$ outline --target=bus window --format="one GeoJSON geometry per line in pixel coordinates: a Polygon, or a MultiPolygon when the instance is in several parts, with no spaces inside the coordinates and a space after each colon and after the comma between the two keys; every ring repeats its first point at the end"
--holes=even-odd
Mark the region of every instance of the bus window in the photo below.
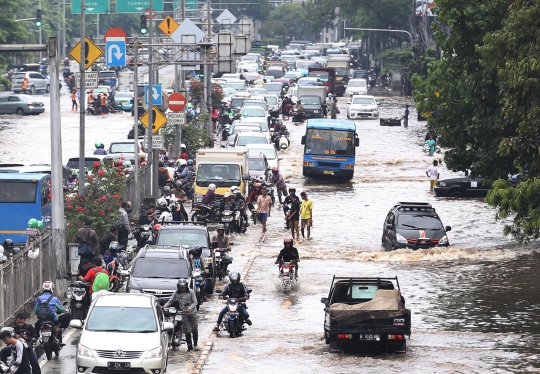
{"type": "Polygon", "coordinates": [[[355,150],[354,141],[355,135],[353,131],[324,130],[314,129],[308,129],[306,139],[306,144],[305,153],[308,154],[322,155],[343,156],[355,156],[355,150]]]}
{"type": "Polygon", "coordinates": [[[51,180],[49,179],[47,180],[42,181],[41,188],[41,207],[43,207],[51,204],[52,197],[51,194],[51,180]]]}
{"type": "Polygon", "coordinates": [[[34,203],[36,200],[36,188],[37,184],[33,182],[20,182],[16,181],[12,182],[8,181],[9,182],[0,182],[0,202],[10,203],[13,202],[34,203]]]}

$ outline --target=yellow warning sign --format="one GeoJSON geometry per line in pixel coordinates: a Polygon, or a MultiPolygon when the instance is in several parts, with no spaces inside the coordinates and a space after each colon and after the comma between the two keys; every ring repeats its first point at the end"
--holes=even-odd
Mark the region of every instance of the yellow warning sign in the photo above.
{"type": "MultiPolygon", "coordinates": [[[[85,70],[88,70],[94,63],[103,53],[103,52],[92,40],[87,37],[85,37],[85,70]]],[[[69,53],[80,65],[81,62],[81,42],[78,42],[71,50],[69,53]]]]}
{"type": "Polygon", "coordinates": [[[172,17],[168,16],[158,25],[158,26],[161,31],[168,36],[170,36],[179,26],[179,24],[172,17]]]}
{"type": "MultiPolygon", "coordinates": [[[[156,134],[159,130],[162,127],[167,123],[167,119],[163,113],[155,106],[152,106],[152,122],[153,120],[152,133],[156,134]]],[[[140,120],[143,125],[147,128],[149,128],[149,114],[147,111],[140,120]]]]}

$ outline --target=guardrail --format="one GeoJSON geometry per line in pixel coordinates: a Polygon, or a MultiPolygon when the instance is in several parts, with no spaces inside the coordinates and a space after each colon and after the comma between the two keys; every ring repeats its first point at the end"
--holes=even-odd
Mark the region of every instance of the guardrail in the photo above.
{"type": "MultiPolygon", "coordinates": [[[[138,191],[136,190],[135,185],[135,176],[131,173],[126,179],[126,187],[123,198],[124,198],[124,201],[129,201],[133,202],[136,201],[143,202],[143,197],[149,195],[150,192],[149,179],[148,173],[151,171],[149,167],[139,168],[139,175],[140,187],[138,191]],[[138,192],[139,196],[138,200],[134,199],[138,192]]],[[[138,207],[133,207],[135,212],[138,212],[138,207]]]]}

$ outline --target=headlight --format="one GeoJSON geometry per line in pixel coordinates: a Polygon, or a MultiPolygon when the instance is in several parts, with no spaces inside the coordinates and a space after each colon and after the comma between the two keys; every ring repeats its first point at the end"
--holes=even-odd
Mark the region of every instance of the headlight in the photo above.
{"type": "Polygon", "coordinates": [[[401,235],[402,234],[397,233],[396,235],[396,239],[398,243],[406,244],[407,242],[406,238],[401,235]]]}
{"type": "Polygon", "coordinates": [[[78,349],[78,356],[82,357],[95,358],[95,357],[90,349],[84,346],[79,344],[78,349]]]}
{"type": "Polygon", "coordinates": [[[313,167],[315,167],[315,163],[307,161],[304,161],[304,166],[313,167]]]}
{"type": "Polygon", "coordinates": [[[442,187],[446,187],[446,183],[441,181],[439,181],[438,180],[437,185],[442,187]]]}
{"type": "Polygon", "coordinates": [[[157,348],[150,350],[146,356],[145,359],[158,359],[162,357],[162,349],[161,347],[157,347],[157,348]]]}
{"type": "Polygon", "coordinates": [[[313,113],[318,113],[320,111],[317,110],[313,110],[313,113]]]}
{"type": "Polygon", "coordinates": [[[142,293],[142,290],[135,288],[130,288],[129,293],[142,293]]]}
{"type": "Polygon", "coordinates": [[[448,238],[446,234],[439,242],[438,244],[441,245],[446,245],[450,242],[448,242],[448,238]]]}

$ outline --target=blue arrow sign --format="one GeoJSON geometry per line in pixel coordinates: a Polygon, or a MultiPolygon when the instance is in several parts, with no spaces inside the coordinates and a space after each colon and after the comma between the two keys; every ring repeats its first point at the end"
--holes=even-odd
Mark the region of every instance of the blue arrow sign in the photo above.
{"type": "Polygon", "coordinates": [[[149,99],[148,101],[149,94],[153,95],[152,96],[152,104],[155,105],[162,105],[162,86],[160,85],[153,85],[150,93],[148,92],[150,91],[149,86],[145,86],[145,103],[149,105],[149,99]]]}
{"type": "Polygon", "coordinates": [[[106,48],[105,52],[106,58],[106,66],[115,67],[122,67],[126,66],[127,55],[126,54],[126,41],[113,40],[115,41],[106,41],[106,48]]]}

